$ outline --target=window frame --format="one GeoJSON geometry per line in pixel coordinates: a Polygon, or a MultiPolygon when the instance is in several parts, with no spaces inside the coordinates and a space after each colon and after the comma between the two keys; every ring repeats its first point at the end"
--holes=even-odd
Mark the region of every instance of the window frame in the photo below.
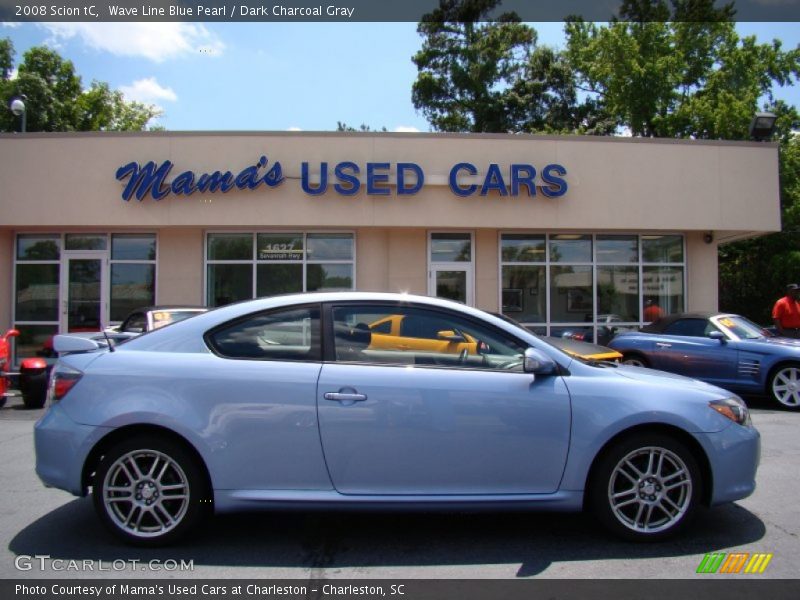
{"type": "MultiPolygon", "coordinates": [[[[593,339],[597,340],[598,331],[605,323],[597,320],[600,314],[598,303],[598,271],[606,267],[634,267],[638,274],[638,320],[615,322],[615,326],[623,328],[640,328],[647,324],[643,314],[645,269],[654,267],[667,268],[681,268],[682,304],[678,312],[686,312],[687,298],[688,261],[687,257],[688,247],[687,235],[681,232],[669,231],[662,232],[622,231],[589,232],[583,231],[512,230],[501,229],[497,231],[498,275],[497,305],[502,315],[503,287],[503,275],[505,267],[531,266],[544,267],[546,308],[544,321],[519,321],[523,325],[541,335],[553,335],[554,330],[592,329],[593,339]],[[592,321],[553,322],[551,300],[551,268],[560,266],[590,266],[592,275],[592,321]],[[591,262],[552,262],[550,252],[550,240],[557,235],[587,235],[591,237],[592,249],[591,262]],[[505,261],[502,254],[504,235],[519,235],[544,236],[545,248],[545,261],[505,261]],[[635,236],[637,240],[638,261],[634,262],[601,262],[597,261],[598,238],[605,236],[635,236]],[[682,240],[682,262],[653,262],[644,260],[643,239],[652,236],[676,236],[682,240]]],[[[514,318],[513,312],[509,317],[514,318]]]]}
{"type": "Polygon", "coordinates": [[[266,362],[285,362],[322,364],[324,356],[324,308],[320,303],[312,302],[308,303],[285,305],[252,312],[229,320],[217,325],[206,331],[203,335],[203,341],[211,353],[220,359],[229,360],[266,362]],[[300,310],[304,309],[317,310],[319,314],[319,330],[316,337],[312,334],[312,348],[316,345],[316,352],[313,357],[306,359],[297,359],[264,357],[230,356],[222,353],[212,341],[212,336],[221,331],[247,321],[258,316],[300,310]]]}
{"type": "Polygon", "coordinates": [[[352,286],[349,291],[357,290],[357,236],[355,230],[338,229],[334,230],[306,229],[292,229],[241,230],[204,230],[203,249],[203,292],[204,304],[210,308],[216,307],[209,297],[209,265],[249,265],[251,270],[250,289],[250,297],[245,299],[253,299],[261,297],[257,295],[258,287],[258,265],[276,265],[281,264],[302,266],[302,289],[298,293],[307,293],[308,265],[344,264],[352,266],[352,286]],[[297,234],[303,236],[303,256],[301,260],[259,260],[257,242],[260,234],[264,235],[297,234]],[[308,235],[343,234],[352,236],[353,251],[351,259],[309,260],[308,255],[308,235]],[[226,234],[250,234],[252,238],[252,251],[250,259],[233,259],[229,260],[209,259],[209,236],[226,234]]]}

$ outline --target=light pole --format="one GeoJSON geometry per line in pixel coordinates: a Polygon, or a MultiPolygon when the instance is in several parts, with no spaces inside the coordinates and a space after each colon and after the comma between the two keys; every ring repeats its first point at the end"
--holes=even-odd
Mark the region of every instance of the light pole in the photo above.
{"type": "Polygon", "coordinates": [[[24,101],[28,99],[23,95],[12,98],[9,104],[9,107],[12,113],[16,116],[21,117],[21,133],[26,133],[26,106],[24,101]]]}
{"type": "Polygon", "coordinates": [[[762,141],[769,140],[774,132],[777,116],[770,112],[759,112],[754,115],[749,128],[749,134],[751,138],[757,141],[762,141]]]}

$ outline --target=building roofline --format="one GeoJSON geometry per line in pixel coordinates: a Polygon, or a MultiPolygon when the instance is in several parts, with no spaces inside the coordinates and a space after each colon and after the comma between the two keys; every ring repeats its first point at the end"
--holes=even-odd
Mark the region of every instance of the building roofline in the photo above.
{"type": "Polygon", "coordinates": [[[166,131],[122,132],[94,131],[90,132],[58,132],[0,133],[0,140],[19,139],[33,139],[138,138],[143,137],[160,138],[183,137],[261,137],[274,138],[285,137],[308,138],[381,138],[411,140],[424,139],[454,139],[487,140],[562,142],[618,143],[678,145],[723,146],[736,146],[778,148],[778,142],[760,142],[744,140],[702,140],[667,138],[654,138],[607,136],[478,133],[404,132],[378,132],[298,131],[166,131]]]}

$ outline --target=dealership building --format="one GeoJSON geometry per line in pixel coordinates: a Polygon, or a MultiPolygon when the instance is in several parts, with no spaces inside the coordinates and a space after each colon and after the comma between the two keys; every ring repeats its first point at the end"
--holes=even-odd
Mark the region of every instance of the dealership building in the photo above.
{"type": "Polygon", "coordinates": [[[556,136],[443,134],[260,132],[151,132],[147,133],[0,134],[0,328],[18,328],[17,359],[33,354],[52,333],[95,329],[117,323],[133,308],[153,304],[217,306],[244,299],[291,292],[344,289],[404,292],[448,297],[514,318],[541,333],[559,335],[568,330],[593,331],[611,319],[620,328],[639,327],[657,314],[718,308],[717,245],[781,229],[777,145],[770,143],[556,136]]]}

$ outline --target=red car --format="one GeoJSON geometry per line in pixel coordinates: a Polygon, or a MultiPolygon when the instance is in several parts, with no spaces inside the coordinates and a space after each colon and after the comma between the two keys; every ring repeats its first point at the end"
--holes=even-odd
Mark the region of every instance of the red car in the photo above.
{"type": "MultiPolygon", "coordinates": [[[[29,358],[22,361],[20,365],[19,384],[25,406],[29,408],[41,408],[44,404],[44,397],[37,393],[31,394],[33,390],[40,388],[44,383],[46,389],[46,362],[40,358],[29,358]]],[[[0,407],[4,406],[9,393],[11,375],[17,375],[10,372],[10,338],[19,336],[19,330],[11,329],[0,337],[0,407]]]]}

